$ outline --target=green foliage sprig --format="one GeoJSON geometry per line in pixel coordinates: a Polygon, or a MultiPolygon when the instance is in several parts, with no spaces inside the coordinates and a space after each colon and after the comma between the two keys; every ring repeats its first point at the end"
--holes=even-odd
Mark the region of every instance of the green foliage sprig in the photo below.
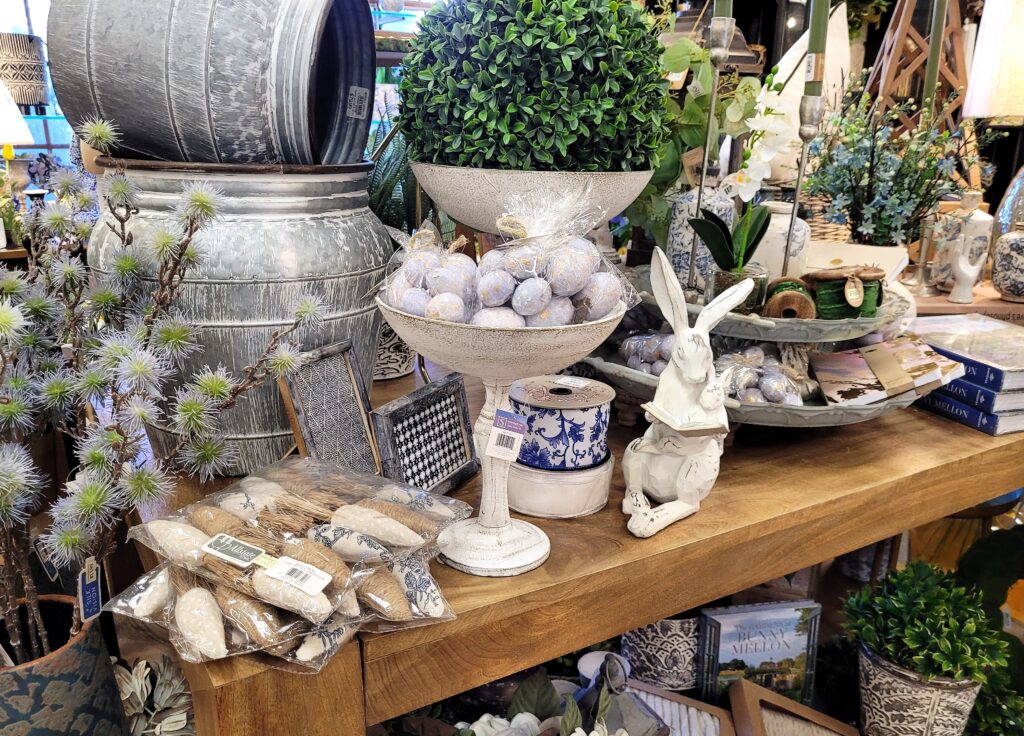
{"type": "Polygon", "coordinates": [[[903,570],[891,572],[874,588],[865,588],[853,594],[845,603],[846,629],[871,650],[894,664],[917,673],[928,679],[939,678],[986,682],[992,670],[1007,666],[1006,646],[987,619],[980,595],[961,586],[954,577],[927,563],[912,562],[903,570]]]}
{"type": "Polygon", "coordinates": [[[667,87],[659,61],[662,48],[645,13],[630,2],[612,0],[554,0],[526,3],[515,0],[449,0],[430,11],[422,20],[412,51],[406,56],[400,90],[402,101],[400,120],[413,160],[449,165],[531,170],[577,171],[629,171],[651,169],[666,131],[664,99],[667,87]]]}
{"type": "Polygon", "coordinates": [[[770,224],[770,210],[764,206],[750,206],[736,222],[732,228],[711,211],[701,208],[704,218],[692,218],[688,221],[706,245],[719,268],[725,271],[742,273],[746,265],[750,263],[757,248],[764,238],[770,224]]]}

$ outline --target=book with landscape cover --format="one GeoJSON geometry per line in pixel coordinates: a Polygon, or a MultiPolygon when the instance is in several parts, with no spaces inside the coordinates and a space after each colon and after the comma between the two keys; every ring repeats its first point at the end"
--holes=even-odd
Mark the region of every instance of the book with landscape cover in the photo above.
{"type": "Polygon", "coordinates": [[[910,329],[940,353],[964,363],[966,371],[965,378],[970,382],[997,392],[1024,390],[1024,327],[978,314],[922,317],[915,319],[910,329]]]}
{"type": "Polygon", "coordinates": [[[701,683],[702,699],[714,703],[727,703],[729,686],[737,680],[743,678],[800,702],[809,703],[812,696],[821,606],[812,600],[800,600],[790,602],[757,604],[705,609],[701,613],[701,683]]]}
{"type": "Polygon", "coordinates": [[[990,413],[999,413],[1019,411],[1024,411],[1024,391],[998,392],[972,383],[965,379],[958,379],[939,390],[957,401],[976,408],[983,412],[990,413]]]}
{"type": "Polygon", "coordinates": [[[998,414],[984,412],[954,399],[942,391],[937,391],[919,399],[918,405],[940,415],[994,436],[1020,431],[1024,431],[1024,411],[1007,412],[998,414]]]}
{"type": "MultiPolygon", "coordinates": [[[[815,353],[810,355],[810,364],[828,403],[852,406],[869,405],[916,389],[922,393],[941,384],[944,370],[924,351],[925,346],[912,340],[898,340],[835,353],[815,353]]],[[[951,375],[952,366],[946,368],[946,373],[951,375]]]]}

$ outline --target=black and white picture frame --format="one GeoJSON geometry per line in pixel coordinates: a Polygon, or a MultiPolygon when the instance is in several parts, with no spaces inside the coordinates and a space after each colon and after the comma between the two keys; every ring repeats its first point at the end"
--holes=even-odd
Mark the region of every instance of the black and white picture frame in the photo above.
{"type": "Polygon", "coordinates": [[[372,416],[384,476],[439,494],[447,494],[473,476],[481,467],[476,452],[463,379],[460,374],[454,373],[419,388],[409,394],[373,411],[372,416]]]}
{"type": "Polygon", "coordinates": [[[300,455],[338,464],[365,473],[380,474],[382,468],[369,417],[369,399],[349,339],[302,354],[300,369],[291,376],[279,378],[279,386],[300,455]]]}

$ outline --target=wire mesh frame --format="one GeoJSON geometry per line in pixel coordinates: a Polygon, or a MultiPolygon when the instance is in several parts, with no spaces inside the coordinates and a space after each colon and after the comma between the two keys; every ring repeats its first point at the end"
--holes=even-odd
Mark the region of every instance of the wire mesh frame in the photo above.
{"type": "Polygon", "coordinates": [[[345,466],[361,472],[381,473],[382,467],[369,417],[369,399],[354,357],[350,339],[301,354],[301,366],[293,375],[279,378],[279,388],[300,455],[345,466]]]}

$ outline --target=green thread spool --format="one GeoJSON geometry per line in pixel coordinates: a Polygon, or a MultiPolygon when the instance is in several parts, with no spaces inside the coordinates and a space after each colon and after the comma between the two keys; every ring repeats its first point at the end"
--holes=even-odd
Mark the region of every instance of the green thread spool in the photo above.
{"type": "Polygon", "coordinates": [[[810,289],[806,283],[798,279],[790,278],[781,278],[769,285],[767,301],[762,315],[771,318],[813,319],[816,315],[816,308],[813,296],[810,289]]]}
{"type": "Polygon", "coordinates": [[[880,304],[882,295],[881,281],[885,272],[873,267],[852,267],[806,274],[804,278],[814,284],[815,299],[819,318],[827,320],[852,319],[863,317],[875,317],[880,304]],[[847,286],[854,277],[860,282],[863,298],[860,306],[853,306],[847,296],[847,286]]]}

